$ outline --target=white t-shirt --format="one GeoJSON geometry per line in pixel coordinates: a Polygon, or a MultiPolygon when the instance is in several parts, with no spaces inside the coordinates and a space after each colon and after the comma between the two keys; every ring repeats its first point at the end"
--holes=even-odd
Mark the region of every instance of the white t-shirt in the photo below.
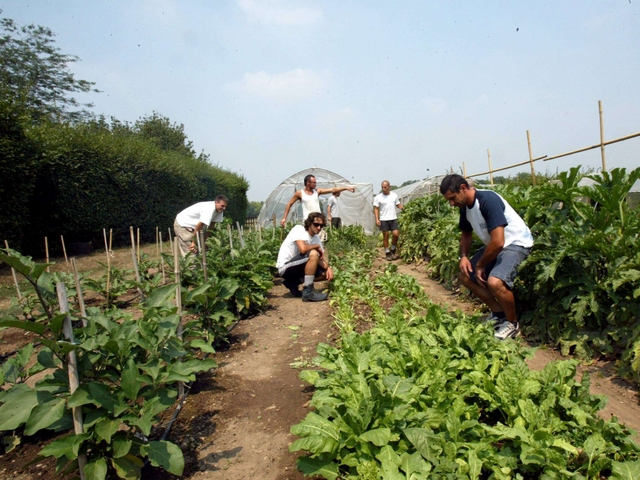
{"type": "Polygon", "coordinates": [[[331,195],[328,200],[327,202],[327,206],[331,208],[331,217],[334,218],[340,218],[338,203],[336,196],[332,195],[331,195]]]}
{"type": "Polygon", "coordinates": [[[222,222],[224,212],[217,212],[215,209],[215,201],[209,201],[207,202],[199,202],[183,210],[177,215],[176,220],[180,226],[188,228],[195,228],[200,221],[208,227],[213,222],[222,222]]]}
{"type": "Polygon", "coordinates": [[[320,245],[322,250],[322,243],[318,235],[311,236],[305,229],[303,225],[297,225],[291,229],[291,230],[280,247],[276,267],[281,275],[283,274],[285,265],[300,253],[300,252],[296,243],[299,239],[309,245],[320,245]]]}
{"type": "Polygon", "coordinates": [[[396,205],[400,204],[398,197],[394,192],[390,192],[387,196],[380,192],[374,199],[373,205],[379,208],[379,221],[386,221],[393,220],[397,219],[396,209],[396,205]]]}
{"type": "Polygon", "coordinates": [[[317,190],[313,190],[313,194],[309,195],[305,193],[304,188],[301,192],[301,202],[302,206],[303,222],[307,219],[309,214],[315,212],[321,212],[317,190]]]}

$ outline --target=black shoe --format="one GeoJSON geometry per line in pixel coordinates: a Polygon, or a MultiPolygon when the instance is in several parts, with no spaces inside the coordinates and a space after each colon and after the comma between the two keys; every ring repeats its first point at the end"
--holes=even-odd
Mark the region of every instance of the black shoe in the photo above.
{"type": "Polygon", "coordinates": [[[299,284],[295,282],[288,282],[286,281],[282,284],[287,288],[288,288],[291,293],[294,297],[298,298],[302,297],[302,293],[299,289],[299,284]]]}
{"type": "Polygon", "coordinates": [[[390,252],[386,252],[386,256],[385,257],[387,261],[392,261],[393,259],[393,254],[390,252]]]}
{"type": "Polygon", "coordinates": [[[316,302],[323,301],[328,299],[328,295],[325,293],[321,293],[315,290],[314,285],[303,286],[302,297],[302,301],[312,302],[316,302]]]}

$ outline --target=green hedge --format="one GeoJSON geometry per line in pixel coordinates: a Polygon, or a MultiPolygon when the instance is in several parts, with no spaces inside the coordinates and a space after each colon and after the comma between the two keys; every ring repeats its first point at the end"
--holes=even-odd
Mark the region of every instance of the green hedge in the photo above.
{"type": "MultiPolygon", "coordinates": [[[[31,254],[40,254],[43,249],[43,237],[48,235],[52,254],[59,250],[59,235],[65,235],[65,242],[91,242],[98,248],[104,243],[102,229],[113,229],[115,245],[129,240],[129,225],[139,229],[143,240],[154,241],[156,225],[165,233],[180,210],[199,201],[212,200],[220,193],[229,197],[229,206],[225,215],[243,224],[246,212],[248,183],[243,177],[181,152],[160,149],[157,144],[126,129],[111,129],[102,123],[93,122],[76,125],[52,123],[31,127],[6,148],[9,152],[0,158],[0,169],[7,184],[21,187],[2,192],[6,199],[3,223],[14,227],[4,230],[11,245],[31,254]],[[22,157],[22,164],[16,163],[14,159],[32,145],[22,157]],[[25,181],[21,170],[32,173],[25,181]]],[[[3,133],[0,147],[12,139],[3,133]]]]}

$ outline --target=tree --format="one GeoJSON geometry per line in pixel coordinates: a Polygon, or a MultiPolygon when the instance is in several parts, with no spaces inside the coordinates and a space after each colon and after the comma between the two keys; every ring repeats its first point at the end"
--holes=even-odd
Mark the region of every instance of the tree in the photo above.
{"type": "Polygon", "coordinates": [[[155,112],[150,116],[144,117],[135,122],[134,131],[142,137],[153,141],[157,146],[166,151],[174,151],[196,158],[192,142],[188,140],[187,136],[184,132],[184,124],[171,123],[170,119],[155,112]]]}
{"type": "Polygon", "coordinates": [[[79,60],[76,56],[59,53],[60,49],[53,44],[55,35],[49,28],[33,25],[19,27],[12,19],[2,18],[0,22],[0,96],[7,104],[13,104],[15,108],[28,111],[33,121],[38,121],[44,119],[68,121],[77,121],[91,116],[87,109],[94,105],[79,103],[71,94],[78,92],[99,92],[93,88],[94,82],[79,80],[69,71],[69,65],[79,60]]]}

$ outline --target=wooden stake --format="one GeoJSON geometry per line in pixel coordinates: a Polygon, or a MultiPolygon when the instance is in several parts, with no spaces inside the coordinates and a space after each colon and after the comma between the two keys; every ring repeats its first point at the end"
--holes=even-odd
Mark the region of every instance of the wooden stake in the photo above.
{"type": "Polygon", "coordinates": [[[173,244],[173,239],[172,234],[170,226],[168,229],[169,233],[169,237],[171,248],[172,253],[174,251],[173,244]]]}
{"type": "Polygon", "coordinates": [[[66,267],[69,268],[69,262],[68,260],[66,248],[64,240],[63,235],[60,236],[65,260],[66,267]]]}
{"type": "MultiPolygon", "coordinates": [[[[14,282],[18,298],[21,301],[22,297],[17,278],[15,270],[12,266],[11,269],[12,275],[14,282]]],[[[9,249],[9,245],[7,240],[5,240],[4,243],[7,250],[9,249]]]]}
{"type": "MultiPolygon", "coordinates": [[[[227,225],[229,240],[230,246],[231,258],[234,259],[235,257],[233,249],[233,242],[231,230],[231,226],[229,225],[227,225]]],[[[274,217],[275,219],[275,214],[274,217]]]]}
{"type": "Polygon", "coordinates": [[[71,262],[72,269],[75,280],[76,287],[77,297],[78,302],[82,318],[83,327],[87,327],[87,316],[80,282],[76,264],[75,257],[72,257],[71,262]]]}
{"type": "MultiPolygon", "coordinates": [[[[44,238],[45,245],[46,261],[47,265],[49,262],[49,255],[48,240],[46,236],[44,238]]],[[[48,265],[46,268],[47,273],[48,272],[50,272],[50,268],[48,265]]]]}
{"type": "Polygon", "coordinates": [[[107,306],[109,305],[110,287],[110,248],[107,242],[106,230],[107,229],[103,228],[103,233],[105,245],[105,249],[107,261],[107,270],[106,293],[106,302],[107,306]]]}
{"type": "Polygon", "coordinates": [[[238,230],[240,244],[242,249],[246,248],[245,247],[245,244],[242,230],[238,221],[236,221],[236,225],[238,230]]]}
{"type": "Polygon", "coordinates": [[[167,283],[166,282],[165,272],[164,263],[164,259],[162,255],[163,253],[163,245],[162,234],[159,235],[160,251],[160,261],[162,274],[163,284],[167,283]]]}
{"type": "Polygon", "coordinates": [[[276,220],[276,214],[274,213],[272,217],[273,225],[275,229],[277,227],[276,220]]]}
{"type": "Polygon", "coordinates": [[[206,254],[205,231],[201,230],[197,233],[200,239],[201,250],[200,251],[202,256],[203,272],[204,282],[208,281],[207,271],[206,254]]]}
{"type": "Polygon", "coordinates": [[[262,232],[261,225],[259,224],[257,224],[256,227],[258,234],[259,242],[262,243],[262,237],[261,230],[262,232]]]}
{"type": "MultiPolygon", "coordinates": [[[[136,247],[135,243],[134,230],[132,226],[130,226],[130,234],[132,245],[132,259],[137,282],[140,286],[141,282],[141,279],[138,267],[137,259],[136,254],[136,247]]],[[[139,286],[138,290],[143,300],[145,297],[142,290],[139,286]]]]}
{"type": "Polygon", "coordinates": [[[491,156],[490,151],[491,150],[487,149],[488,161],[489,169],[490,181],[492,186],[494,185],[493,174],[491,156]]]}
{"type": "Polygon", "coordinates": [[[600,130],[600,145],[601,149],[602,167],[602,171],[607,171],[606,162],[605,150],[604,129],[604,124],[603,113],[602,102],[598,101],[599,110],[600,130]]]}
{"type": "MultiPolygon", "coordinates": [[[[64,336],[69,343],[74,344],[73,328],[69,314],[69,309],[67,295],[65,286],[63,282],[57,282],[56,285],[57,294],[61,313],[66,314],[63,323],[63,332],[64,336]]],[[[71,350],[67,355],[69,386],[71,395],[78,389],[80,383],[77,365],[77,359],[75,350],[71,350]]],[[[72,415],[75,434],[77,435],[84,433],[82,417],[82,407],[72,407],[72,415]]],[[[84,468],[87,463],[86,455],[83,454],[78,457],[79,470],[81,479],[85,480],[84,468]]]]}
{"type": "Polygon", "coordinates": [[[159,259],[160,256],[159,243],[159,228],[160,227],[156,226],[156,255],[159,259]]]}
{"type": "MultiPolygon", "coordinates": [[[[176,284],[176,301],[177,313],[179,317],[179,320],[176,333],[178,337],[182,340],[183,333],[182,316],[181,289],[180,262],[179,241],[177,236],[173,243],[174,247],[173,251],[174,259],[174,277],[176,284]]],[[[178,386],[179,399],[184,396],[184,383],[179,381],[178,386]]]]}
{"type": "Polygon", "coordinates": [[[467,163],[463,162],[463,177],[467,178],[466,177],[466,164],[467,163]]]}
{"type": "Polygon", "coordinates": [[[531,169],[532,183],[533,186],[536,186],[536,180],[534,166],[534,159],[533,159],[531,143],[530,138],[530,133],[528,129],[526,132],[527,137],[528,149],[530,165],[531,169]]]}
{"type": "Polygon", "coordinates": [[[140,229],[138,226],[137,231],[137,261],[140,262],[140,229]]]}

